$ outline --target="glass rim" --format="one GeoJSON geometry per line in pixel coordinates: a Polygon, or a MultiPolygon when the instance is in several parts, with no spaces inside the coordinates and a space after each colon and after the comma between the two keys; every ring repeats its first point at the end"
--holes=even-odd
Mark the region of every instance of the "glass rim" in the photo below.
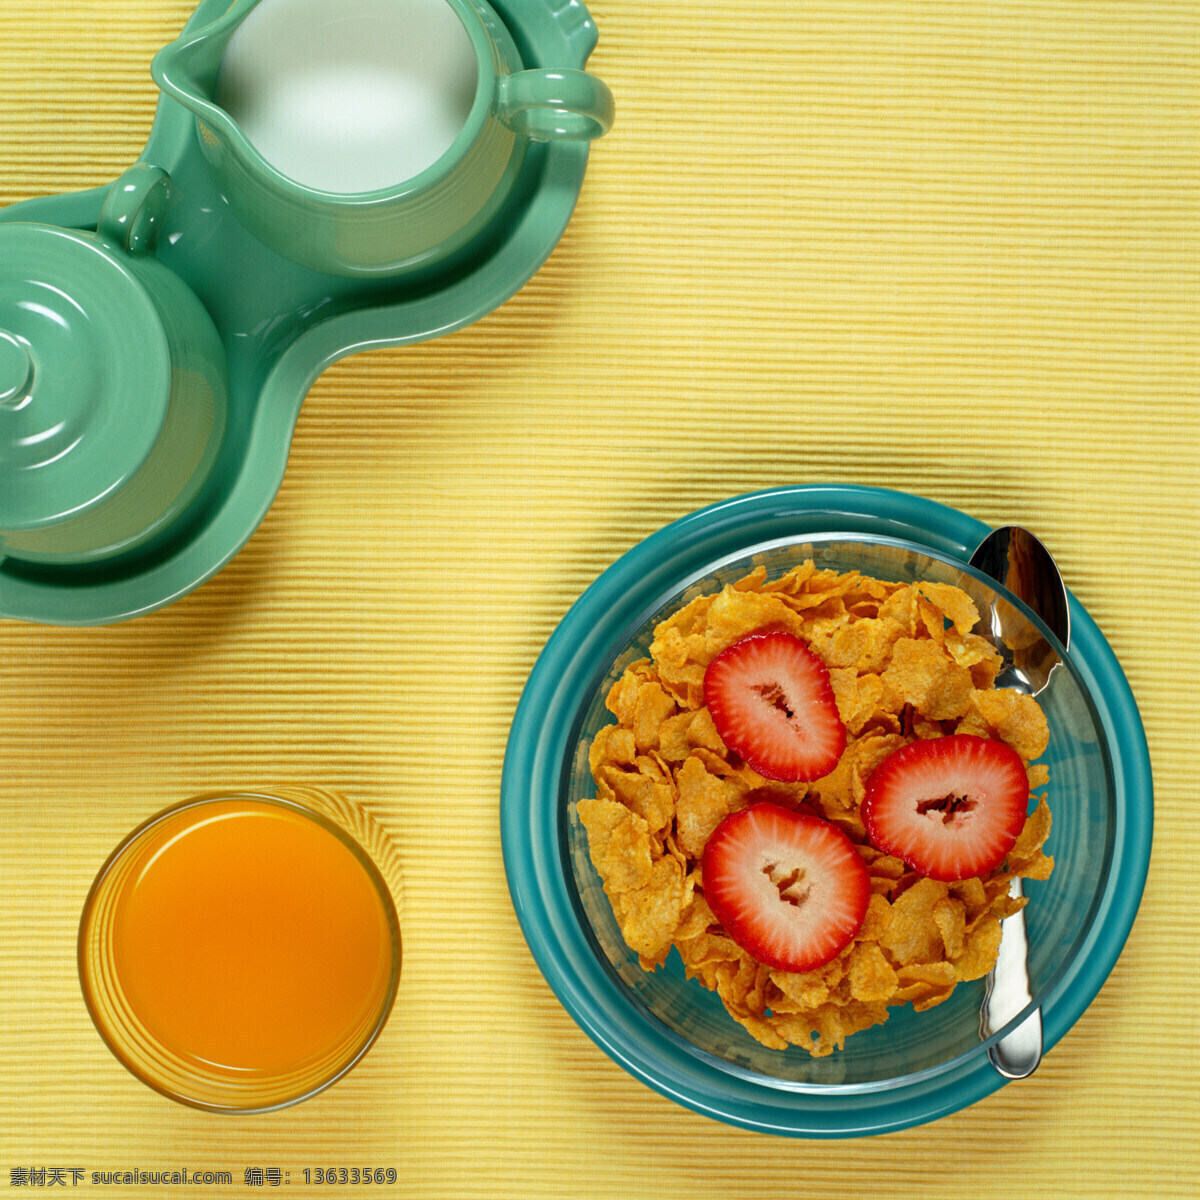
{"type": "MultiPolygon", "coordinates": [[[[200,1110],[231,1115],[249,1115],[279,1110],[302,1102],[331,1087],[361,1061],[385,1029],[398,992],[402,958],[402,941],[395,901],[383,872],[354,836],[330,816],[305,802],[269,791],[217,790],[195,795],[161,809],[126,834],[108,856],[90,886],[82,908],[77,937],[77,967],[82,994],[94,1028],[117,1060],[139,1081],[169,1099],[200,1110]],[[300,1067],[279,1074],[265,1074],[244,1092],[252,1098],[255,1090],[281,1089],[282,1096],[270,1091],[270,1099],[257,1103],[234,1103],[235,1088],[229,1084],[230,1103],[188,1094],[184,1089],[166,1082],[146,1066],[146,1056],[134,1054],[128,1039],[117,1036],[117,1023],[100,1002],[104,989],[91,953],[93,937],[98,934],[97,909],[121,865],[156,829],[185,812],[225,801],[263,803],[288,810],[314,823],[349,850],[370,881],[384,915],[390,963],[387,981],[379,996],[378,1009],[363,1035],[352,1038],[353,1053],[336,1055],[332,1070],[317,1072],[300,1067]],[[295,1075],[307,1081],[293,1090],[285,1085],[295,1075]]],[[[137,1019],[129,1022],[153,1048],[171,1061],[182,1061],[179,1055],[148,1033],[137,1019]]],[[[122,997],[109,997],[109,1007],[128,1020],[131,1016],[122,997]]],[[[218,1094],[224,1081],[214,1072],[210,1078],[213,1094],[218,1094]]]]}

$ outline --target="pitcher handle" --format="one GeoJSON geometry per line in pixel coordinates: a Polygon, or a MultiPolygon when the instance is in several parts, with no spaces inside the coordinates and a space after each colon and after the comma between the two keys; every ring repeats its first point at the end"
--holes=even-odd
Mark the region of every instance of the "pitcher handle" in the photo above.
{"type": "Polygon", "coordinates": [[[151,253],[157,242],[160,220],[171,197],[171,180],[166,171],[149,163],[139,162],[126,170],[110,189],[102,208],[97,227],[98,234],[131,253],[151,253]]]}
{"type": "Polygon", "coordinates": [[[498,85],[498,105],[501,118],[509,127],[535,141],[566,140],[594,140],[609,131],[614,118],[614,103],[611,91],[599,78],[585,71],[569,68],[554,69],[534,68],[516,72],[501,79],[498,85]]]}

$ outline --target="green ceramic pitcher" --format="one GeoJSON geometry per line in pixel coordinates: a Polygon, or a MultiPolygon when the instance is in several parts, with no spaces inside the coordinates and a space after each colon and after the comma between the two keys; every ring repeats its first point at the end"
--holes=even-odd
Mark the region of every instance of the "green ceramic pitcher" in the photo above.
{"type": "MultiPolygon", "coordinates": [[[[269,247],[289,259],[325,273],[354,277],[381,277],[432,264],[462,248],[494,218],[513,187],[531,141],[553,139],[591,140],[608,131],[614,113],[611,92],[595,75],[573,68],[525,68],[512,36],[494,10],[481,0],[236,0],[220,18],[160,50],[151,71],[162,92],[195,113],[199,145],[222,192],[240,222],[269,247]],[[336,97],[318,114],[312,94],[331,72],[341,72],[356,105],[344,113],[346,143],[395,113],[372,112],[350,85],[387,68],[377,49],[389,39],[409,58],[414,106],[443,106],[437,62],[458,68],[446,42],[461,39],[471,80],[460,125],[447,148],[426,167],[363,189],[347,176],[344,187],[335,174],[317,184],[264,152],[263,143],[284,124],[293,139],[302,140],[306,108],[314,121],[337,123],[336,97]],[[276,126],[248,135],[249,122],[268,107],[276,114],[276,126]],[[261,70],[237,60],[249,43],[261,58],[261,70]],[[241,70],[241,83],[235,88],[226,77],[241,70]]],[[[425,132],[419,121],[409,138],[425,132]]],[[[382,142],[380,158],[393,150],[382,142]]]]}

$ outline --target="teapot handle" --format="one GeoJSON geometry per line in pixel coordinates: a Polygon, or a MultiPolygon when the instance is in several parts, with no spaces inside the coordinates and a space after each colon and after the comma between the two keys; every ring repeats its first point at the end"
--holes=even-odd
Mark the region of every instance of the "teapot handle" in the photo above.
{"type": "Polygon", "coordinates": [[[128,253],[152,253],[156,245],[160,219],[171,197],[172,187],[170,178],[166,171],[149,163],[139,162],[128,168],[111,187],[102,208],[97,228],[100,236],[114,242],[128,253]]]}

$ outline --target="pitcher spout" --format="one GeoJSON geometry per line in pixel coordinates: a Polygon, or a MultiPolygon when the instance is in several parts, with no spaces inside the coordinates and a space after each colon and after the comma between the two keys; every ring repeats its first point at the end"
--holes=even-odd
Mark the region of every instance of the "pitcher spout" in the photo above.
{"type": "Polygon", "coordinates": [[[230,118],[215,102],[218,77],[223,57],[229,41],[248,13],[260,0],[238,0],[219,18],[197,32],[188,33],[158,51],[151,61],[151,75],[160,90],[209,124],[229,124],[230,118]]]}

